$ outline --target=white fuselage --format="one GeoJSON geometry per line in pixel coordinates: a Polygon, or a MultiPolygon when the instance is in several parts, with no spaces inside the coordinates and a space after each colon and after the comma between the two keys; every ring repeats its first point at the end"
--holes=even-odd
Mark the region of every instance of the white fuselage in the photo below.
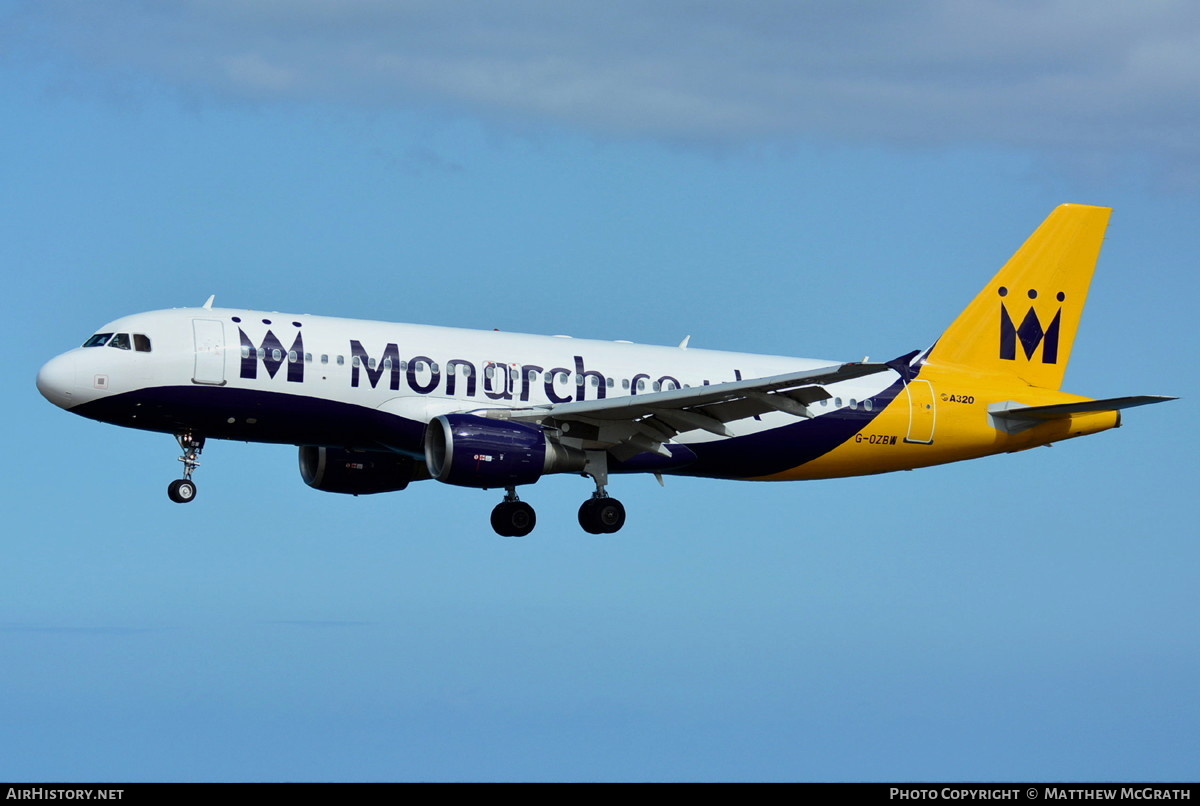
{"type": "MultiPolygon", "coordinates": [[[[445,413],[602,399],[720,383],[829,366],[828,361],[571,338],[228,309],[191,308],[151,312],[122,318],[103,326],[99,334],[140,334],[149,340],[149,352],[101,346],[76,348],[48,362],[39,375],[39,389],[56,404],[102,420],[157,431],[199,430],[210,437],[396,450],[414,456],[421,456],[421,431],[432,418],[445,413]],[[396,428],[366,427],[353,412],[371,413],[376,422],[394,419],[396,428]]],[[[818,416],[830,415],[881,393],[896,377],[887,373],[848,381],[829,388],[834,396],[817,409],[818,416]]],[[[729,424],[738,437],[786,425],[796,419],[778,411],[729,424]]],[[[700,444],[726,438],[698,429],[677,436],[680,444],[700,444]]]]}

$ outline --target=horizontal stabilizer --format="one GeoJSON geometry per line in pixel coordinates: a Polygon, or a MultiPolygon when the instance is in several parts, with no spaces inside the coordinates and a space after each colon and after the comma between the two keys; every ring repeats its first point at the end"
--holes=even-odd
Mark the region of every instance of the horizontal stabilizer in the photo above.
{"type": "Polygon", "coordinates": [[[994,426],[1011,433],[1019,432],[1045,421],[1067,418],[1074,414],[1114,411],[1177,399],[1169,396],[1142,395],[1072,403],[1035,406],[1026,406],[1013,402],[995,404],[988,409],[994,426]]]}

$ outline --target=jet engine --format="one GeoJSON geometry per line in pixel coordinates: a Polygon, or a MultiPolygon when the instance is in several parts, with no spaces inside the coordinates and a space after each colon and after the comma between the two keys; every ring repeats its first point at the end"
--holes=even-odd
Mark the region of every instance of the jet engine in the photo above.
{"type": "Polygon", "coordinates": [[[358,451],[312,446],[300,446],[299,451],[299,465],[302,479],[308,486],[323,491],[356,495],[404,490],[411,481],[427,477],[416,459],[393,453],[358,451]]]}
{"type": "Polygon", "coordinates": [[[586,458],[582,450],[566,447],[549,438],[541,427],[520,423],[500,421],[464,414],[450,414],[436,417],[430,422],[425,435],[426,466],[430,475],[440,481],[453,485],[482,488],[500,488],[533,483],[546,473],[577,472],[583,469],[586,458]]]}

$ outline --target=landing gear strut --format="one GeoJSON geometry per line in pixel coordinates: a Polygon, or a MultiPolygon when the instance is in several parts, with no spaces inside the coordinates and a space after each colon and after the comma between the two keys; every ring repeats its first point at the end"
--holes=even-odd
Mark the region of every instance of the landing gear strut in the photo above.
{"type": "Polygon", "coordinates": [[[619,531],[625,523],[626,517],[625,509],[619,500],[610,497],[606,491],[607,477],[607,454],[602,451],[588,451],[585,475],[591,476],[596,484],[596,491],[580,507],[578,517],[581,527],[590,534],[610,534],[619,531]]]}
{"type": "Polygon", "coordinates": [[[184,474],[183,478],[171,482],[168,488],[168,495],[171,500],[177,503],[187,503],[193,500],[197,493],[196,485],[191,479],[193,472],[199,465],[198,457],[203,449],[205,441],[203,437],[194,437],[190,431],[183,434],[175,435],[183,455],[178,458],[184,465],[184,474]]]}
{"type": "Polygon", "coordinates": [[[534,528],[536,524],[536,515],[534,509],[527,503],[520,501],[513,487],[507,487],[504,500],[493,509],[491,516],[491,525],[497,534],[507,537],[523,537],[529,534],[534,528]]]}
{"type": "MultiPolygon", "coordinates": [[[[580,525],[587,532],[593,534],[611,534],[621,529],[626,519],[625,507],[617,499],[610,497],[606,491],[607,478],[607,454],[603,451],[586,451],[587,459],[582,475],[590,477],[595,481],[596,489],[592,496],[581,505],[578,515],[580,525]]],[[[498,535],[506,537],[523,537],[531,533],[536,524],[536,514],[530,505],[519,500],[514,486],[508,486],[503,501],[494,508],[491,514],[491,526],[498,535]]]]}

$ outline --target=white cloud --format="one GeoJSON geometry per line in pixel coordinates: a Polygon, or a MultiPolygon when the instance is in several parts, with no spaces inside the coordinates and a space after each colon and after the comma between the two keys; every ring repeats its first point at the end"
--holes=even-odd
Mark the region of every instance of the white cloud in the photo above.
{"type": "Polygon", "coordinates": [[[231,84],[261,93],[288,93],[298,84],[296,73],[291,69],[270,63],[256,53],[229,56],[223,60],[226,76],[231,84]]]}
{"type": "Polygon", "coordinates": [[[1013,147],[1147,152],[1194,160],[1200,95],[1200,6],[1189,0],[927,0],[909,3],[832,1],[796,2],[562,2],[558,0],[439,2],[384,2],[380,0],[197,0],[169,4],[114,0],[102,4],[48,0],[24,9],[38,35],[37,50],[93,69],[154,79],[181,88],[224,96],[446,109],[527,127],[551,124],[594,134],[717,143],[797,139],[930,145],[987,144],[1013,147]]]}

